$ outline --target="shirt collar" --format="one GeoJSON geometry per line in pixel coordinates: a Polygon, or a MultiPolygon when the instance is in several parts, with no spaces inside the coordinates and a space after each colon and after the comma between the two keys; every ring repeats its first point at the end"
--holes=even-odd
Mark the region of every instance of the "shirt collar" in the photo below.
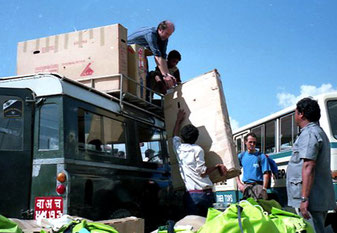
{"type": "Polygon", "coordinates": [[[317,126],[318,124],[318,122],[312,122],[308,123],[305,127],[301,128],[299,134],[298,132],[298,136],[305,130],[314,126],[317,126]]]}

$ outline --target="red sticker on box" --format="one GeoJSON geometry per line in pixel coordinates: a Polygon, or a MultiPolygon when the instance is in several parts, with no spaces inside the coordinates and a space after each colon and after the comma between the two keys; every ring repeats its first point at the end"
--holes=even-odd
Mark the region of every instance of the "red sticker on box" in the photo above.
{"type": "Polygon", "coordinates": [[[93,63],[89,63],[82,72],[80,76],[89,76],[93,74],[94,72],[90,67],[90,65],[93,63]]]}

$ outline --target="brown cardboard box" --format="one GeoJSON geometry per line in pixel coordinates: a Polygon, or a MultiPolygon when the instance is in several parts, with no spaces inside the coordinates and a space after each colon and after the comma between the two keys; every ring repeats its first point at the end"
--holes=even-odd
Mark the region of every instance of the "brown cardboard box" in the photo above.
{"type": "Polygon", "coordinates": [[[99,221],[100,222],[113,227],[120,233],[144,233],[144,219],[135,217],[127,217],[125,218],[117,219],[113,219],[109,220],[99,221]]]}
{"type": "Polygon", "coordinates": [[[232,178],[240,174],[240,168],[235,149],[225,98],[222,87],[220,76],[216,70],[213,70],[176,87],[172,93],[166,95],[164,101],[165,120],[167,133],[169,140],[169,147],[170,159],[172,166],[172,170],[173,186],[177,189],[183,188],[184,185],[179,173],[178,163],[172,149],[172,134],[176,119],[176,116],[179,108],[184,109],[187,114],[182,126],[188,124],[192,124],[199,129],[199,137],[196,143],[204,149],[206,165],[213,166],[218,163],[222,163],[227,167],[228,171],[226,178],[221,176],[218,171],[211,173],[210,178],[213,183],[222,181],[226,179],[232,178]]]}
{"type": "Polygon", "coordinates": [[[22,232],[27,233],[40,233],[42,229],[47,233],[51,233],[53,232],[52,229],[44,228],[38,225],[36,220],[25,220],[14,218],[10,218],[11,221],[15,222],[22,231],[22,232]]]}
{"type": "MultiPolygon", "coordinates": [[[[89,78],[104,76],[113,76],[116,74],[122,74],[127,75],[127,29],[119,24],[112,25],[95,28],[62,34],[21,42],[18,43],[17,54],[17,74],[21,75],[33,73],[50,72],[58,73],[72,79],[79,80],[89,78]]],[[[119,85],[119,79],[115,78],[113,82],[106,83],[102,86],[111,86],[104,89],[113,89],[119,85]]]]}
{"type": "Polygon", "coordinates": [[[147,63],[145,48],[142,46],[135,44],[133,44],[128,46],[128,77],[134,80],[129,80],[128,85],[128,91],[132,94],[142,99],[145,99],[146,85],[147,63]]]}

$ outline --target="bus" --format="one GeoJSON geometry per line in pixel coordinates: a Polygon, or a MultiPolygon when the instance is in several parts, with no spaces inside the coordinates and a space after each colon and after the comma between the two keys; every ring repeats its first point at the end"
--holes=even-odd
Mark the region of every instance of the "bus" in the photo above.
{"type": "Polygon", "coordinates": [[[145,106],[141,99],[126,100],[101,92],[70,79],[54,74],[38,74],[5,78],[0,79],[0,152],[0,214],[12,218],[35,218],[42,214],[46,217],[57,217],[63,214],[82,217],[92,220],[99,220],[133,216],[145,218],[147,225],[158,226],[159,222],[169,219],[178,219],[183,211],[179,210],[179,199],[172,194],[165,127],[162,110],[155,106],[145,106]],[[172,216],[166,216],[173,210],[178,211],[172,216]]]}
{"type": "MultiPolygon", "coordinates": [[[[272,194],[279,202],[283,206],[287,206],[286,179],[286,173],[287,165],[291,156],[293,144],[299,131],[299,127],[296,125],[294,115],[296,106],[291,106],[240,128],[232,132],[236,148],[238,154],[245,150],[244,136],[253,131],[257,136],[257,143],[256,148],[274,159],[278,166],[278,174],[272,178],[270,190],[272,194]]],[[[317,96],[313,99],[317,100],[321,110],[321,117],[319,123],[329,138],[331,147],[331,173],[335,192],[336,202],[337,200],[337,92],[332,92],[317,96]]],[[[216,185],[215,189],[217,202],[222,202],[231,203],[239,201],[242,197],[242,193],[238,191],[237,184],[234,178],[223,183],[216,185]]]]}

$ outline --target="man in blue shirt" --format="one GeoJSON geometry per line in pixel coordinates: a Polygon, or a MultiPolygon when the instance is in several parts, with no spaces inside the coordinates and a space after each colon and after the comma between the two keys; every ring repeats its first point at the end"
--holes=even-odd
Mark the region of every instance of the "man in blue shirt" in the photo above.
{"type": "Polygon", "coordinates": [[[244,193],[244,197],[251,196],[260,199],[268,199],[267,190],[271,175],[271,170],[266,156],[255,149],[257,140],[257,136],[251,132],[246,135],[244,139],[247,150],[244,152],[238,155],[240,164],[243,169],[243,177],[242,182],[239,177],[236,177],[239,190],[244,193]]]}
{"type": "Polygon", "coordinates": [[[148,27],[142,28],[132,34],[128,36],[128,44],[137,44],[145,47],[151,51],[155,57],[155,61],[160,71],[163,76],[164,81],[168,89],[174,86],[176,83],[175,77],[169,73],[168,67],[166,59],[167,55],[166,53],[168,41],[168,39],[173,33],[175,29],[174,25],[171,21],[165,20],[160,23],[157,28],[153,27],[148,27]]]}

